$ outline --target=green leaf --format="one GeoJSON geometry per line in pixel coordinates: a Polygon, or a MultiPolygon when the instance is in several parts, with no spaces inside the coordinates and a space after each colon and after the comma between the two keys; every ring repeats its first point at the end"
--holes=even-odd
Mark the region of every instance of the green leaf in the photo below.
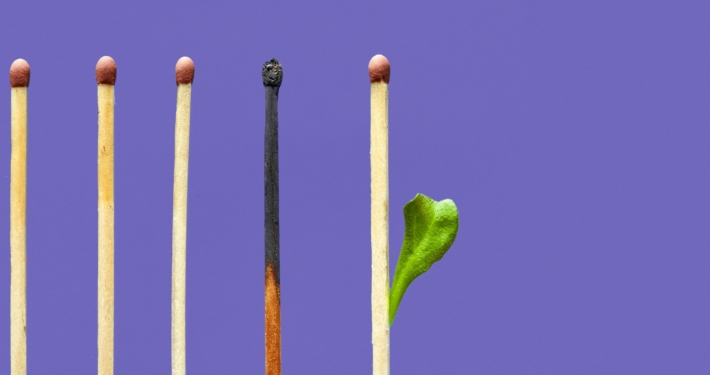
{"type": "Polygon", "coordinates": [[[458,229],[458,212],[455,204],[451,199],[447,199],[437,202],[428,197],[418,193],[415,198],[404,206],[405,232],[403,243],[396,268],[389,299],[389,318],[391,326],[404,294],[413,280],[428,270],[435,262],[440,260],[451,246],[455,239],[458,229]]]}

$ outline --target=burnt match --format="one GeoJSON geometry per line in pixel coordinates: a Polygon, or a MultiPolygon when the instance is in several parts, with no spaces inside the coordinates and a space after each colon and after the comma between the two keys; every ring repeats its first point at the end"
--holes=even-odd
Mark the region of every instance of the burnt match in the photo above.
{"type": "Polygon", "coordinates": [[[389,244],[389,223],[388,219],[389,205],[388,158],[388,87],[390,76],[390,65],[387,59],[382,55],[376,55],[370,60],[368,68],[371,85],[371,230],[372,256],[372,292],[371,296],[372,316],[373,375],[390,375],[390,336],[389,313],[389,272],[388,268],[389,244]]]}
{"type": "Polygon", "coordinates": [[[278,158],[278,95],[283,76],[282,67],[275,58],[263,64],[262,75],[265,91],[265,106],[266,112],[265,133],[265,273],[265,363],[267,375],[281,375],[281,332],[280,309],[280,264],[279,241],[279,181],[278,158]]]}
{"type": "Polygon", "coordinates": [[[185,322],[186,288],[186,246],[188,171],[191,98],[191,88],[194,76],[194,62],[188,57],[181,57],[176,64],[177,100],[175,137],[173,222],[172,255],[172,321],[171,325],[172,353],[172,375],[186,375],[186,339],[185,322]]]}
{"type": "Polygon", "coordinates": [[[117,73],[115,61],[111,57],[103,56],[96,65],[96,78],[98,89],[98,246],[98,375],[112,375],[114,358],[114,110],[115,104],[114,87],[117,73]]]}
{"type": "Polygon", "coordinates": [[[10,220],[11,280],[10,306],[11,332],[11,375],[27,375],[26,354],[26,205],[27,145],[27,95],[30,78],[30,66],[24,59],[17,59],[12,64],[10,70],[11,100],[11,167],[10,220]]]}

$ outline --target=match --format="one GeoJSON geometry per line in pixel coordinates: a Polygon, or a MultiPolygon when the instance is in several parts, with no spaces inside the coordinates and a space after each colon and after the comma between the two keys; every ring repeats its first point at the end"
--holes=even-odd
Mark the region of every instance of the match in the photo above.
{"type": "Polygon", "coordinates": [[[27,95],[30,78],[30,66],[24,59],[17,59],[12,64],[10,70],[11,100],[11,165],[10,222],[11,278],[10,308],[11,332],[11,375],[26,375],[27,371],[26,348],[27,344],[26,335],[26,183],[27,169],[27,95]]]}
{"type": "Polygon", "coordinates": [[[263,83],[265,88],[266,119],[265,127],[265,271],[265,356],[266,375],[281,375],[281,331],[280,308],[280,280],[279,225],[279,181],[278,158],[278,95],[283,76],[282,67],[276,59],[272,59],[263,65],[262,72],[263,83]]]}
{"type": "Polygon", "coordinates": [[[96,65],[96,79],[98,87],[98,235],[98,375],[112,375],[114,358],[114,112],[115,102],[114,87],[117,73],[115,61],[111,57],[103,56],[96,65]]]}
{"type": "Polygon", "coordinates": [[[371,296],[372,316],[373,375],[390,375],[390,336],[389,313],[389,223],[388,219],[389,205],[388,158],[388,87],[390,76],[390,66],[388,60],[382,55],[375,55],[369,62],[368,68],[371,85],[371,230],[372,256],[372,292],[371,296]]]}
{"type": "Polygon", "coordinates": [[[171,326],[172,350],[172,375],[186,375],[186,334],[185,327],[186,291],[186,247],[187,213],[188,170],[189,154],[190,116],[191,102],[191,88],[194,76],[194,62],[188,57],[181,57],[176,64],[177,100],[175,136],[174,187],[173,210],[172,265],[172,322],[171,326]]]}

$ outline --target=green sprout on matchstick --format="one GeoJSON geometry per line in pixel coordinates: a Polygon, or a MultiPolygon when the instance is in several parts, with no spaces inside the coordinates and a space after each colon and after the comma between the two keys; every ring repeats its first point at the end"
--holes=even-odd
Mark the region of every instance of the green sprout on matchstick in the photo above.
{"type": "Polygon", "coordinates": [[[429,270],[434,263],[440,260],[452,245],[456,237],[458,229],[458,212],[455,204],[450,198],[438,202],[422,194],[417,194],[414,199],[404,205],[405,233],[389,297],[389,323],[392,324],[398,308],[405,292],[414,279],[429,270]]]}

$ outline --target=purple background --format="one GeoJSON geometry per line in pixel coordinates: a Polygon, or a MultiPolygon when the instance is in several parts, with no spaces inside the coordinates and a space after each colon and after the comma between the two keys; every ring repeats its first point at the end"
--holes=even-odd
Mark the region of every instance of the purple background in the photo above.
{"type": "MultiPolygon", "coordinates": [[[[401,374],[710,374],[710,156],[710,5],[706,2],[598,1],[492,2],[302,2],[66,1],[64,5],[31,1],[3,4],[0,14],[0,66],[7,70],[15,58],[25,58],[33,68],[29,96],[28,248],[28,367],[31,374],[88,374],[96,372],[97,189],[96,184],[97,105],[94,66],[102,55],[114,56],[118,66],[116,118],[116,374],[169,374],[170,368],[171,217],[175,105],[174,65],[183,54],[195,60],[189,188],[187,346],[188,371],[193,374],[263,373],[263,151],[264,101],[260,72],[262,63],[275,56],[283,63],[285,75],[280,96],[283,369],[285,374],[366,374],[371,372],[369,186],[369,85],[366,67],[373,54],[384,53],[393,65],[390,92],[391,273],[396,262],[403,231],[402,206],[419,191],[435,199],[454,198],[460,212],[460,233],[449,253],[408,290],[392,330],[392,372],[401,374]]],[[[3,140],[0,144],[0,229],[0,368],[9,370],[9,84],[0,93],[3,140]]]]}

